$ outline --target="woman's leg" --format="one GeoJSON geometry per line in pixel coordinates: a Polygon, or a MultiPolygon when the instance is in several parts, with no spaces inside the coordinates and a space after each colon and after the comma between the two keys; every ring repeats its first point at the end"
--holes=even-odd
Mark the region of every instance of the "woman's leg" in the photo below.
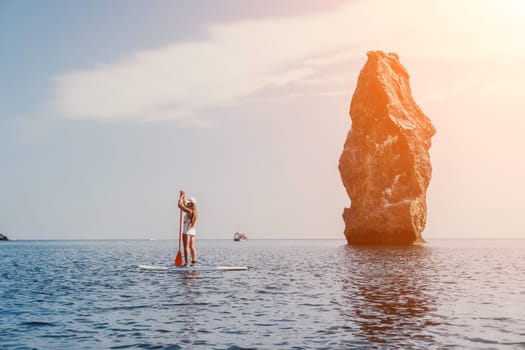
{"type": "Polygon", "coordinates": [[[195,244],[195,237],[196,236],[193,235],[189,236],[189,248],[191,252],[192,260],[192,262],[193,264],[197,262],[197,258],[195,244]]]}
{"type": "Polygon", "coordinates": [[[186,234],[183,234],[183,239],[184,253],[185,265],[188,265],[189,251],[189,245],[190,241],[189,237],[192,237],[186,234]]]}

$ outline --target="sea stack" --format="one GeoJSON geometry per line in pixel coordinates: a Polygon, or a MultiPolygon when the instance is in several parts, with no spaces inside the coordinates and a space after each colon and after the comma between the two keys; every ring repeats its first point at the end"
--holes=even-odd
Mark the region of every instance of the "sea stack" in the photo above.
{"type": "Polygon", "coordinates": [[[422,233],[425,227],[427,214],[426,191],[431,179],[431,166],[429,152],[432,137],[435,133],[435,129],[430,120],[415,102],[410,89],[408,71],[401,65],[397,53],[387,53],[380,51],[367,52],[368,59],[360,73],[350,108],[351,126],[339,162],[339,169],[343,184],[351,201],[351,207],[344,209],[345,234],[348,244],[372,244],[405,245],[423,243],[422,233]]]}
{"type": "Polygon", "coordinates": [[[0,240],[9,240],[8,237],[2,234],[0,234],[0,240]]]}

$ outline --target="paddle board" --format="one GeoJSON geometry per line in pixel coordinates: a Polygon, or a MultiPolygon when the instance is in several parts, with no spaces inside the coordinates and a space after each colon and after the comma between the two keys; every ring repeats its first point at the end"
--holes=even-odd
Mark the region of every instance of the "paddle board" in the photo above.
{"type": "Polygon", "coordinates": [[[186,267],[166,266],[139,265],[138,266],[141,270],[162,271],[219,271],[233,271],[248,270],[248,267],[232,266],[211,266],[199,265],[186,267]]]}

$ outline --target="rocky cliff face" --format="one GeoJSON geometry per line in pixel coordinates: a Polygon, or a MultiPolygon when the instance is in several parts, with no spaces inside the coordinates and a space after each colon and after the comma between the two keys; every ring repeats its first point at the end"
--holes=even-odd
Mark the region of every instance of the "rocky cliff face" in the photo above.
{"type": "Polygon", "coordinates": [[[342,180],[351,201],[351,207],[344,209],[345,235],[349,244],[410,244],[424,242],[422,235],[426,222],[426,191],[430,181],[432,169],[428,152],[435,130],[429,119],[414,101],[409,84],[409,75],[399,61],[396,53],[368,52],[368,59],[360,73],[356,89],[351,102],[350,112],[352,127],[348,134],[339,163],[339,169],[342,180]]]}

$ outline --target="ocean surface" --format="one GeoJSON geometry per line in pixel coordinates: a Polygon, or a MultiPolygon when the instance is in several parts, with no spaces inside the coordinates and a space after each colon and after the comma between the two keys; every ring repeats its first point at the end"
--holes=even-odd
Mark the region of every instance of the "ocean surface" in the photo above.
{"type": "Polygon", "coordinates": [[[525,240],[434,240],[423,246],[407,247],[348,247],[343,240],[252,240],[237,242],[230,240],[197,240],[201,264],[250,266],[249,271],[211,272],[160,272],[138,270],[137,264],[169,265],[177,253],[177,241],[108,241],[22,241],[0,242],[0,349],[325,349],[428,349],[525,349],[525,240]]]}

